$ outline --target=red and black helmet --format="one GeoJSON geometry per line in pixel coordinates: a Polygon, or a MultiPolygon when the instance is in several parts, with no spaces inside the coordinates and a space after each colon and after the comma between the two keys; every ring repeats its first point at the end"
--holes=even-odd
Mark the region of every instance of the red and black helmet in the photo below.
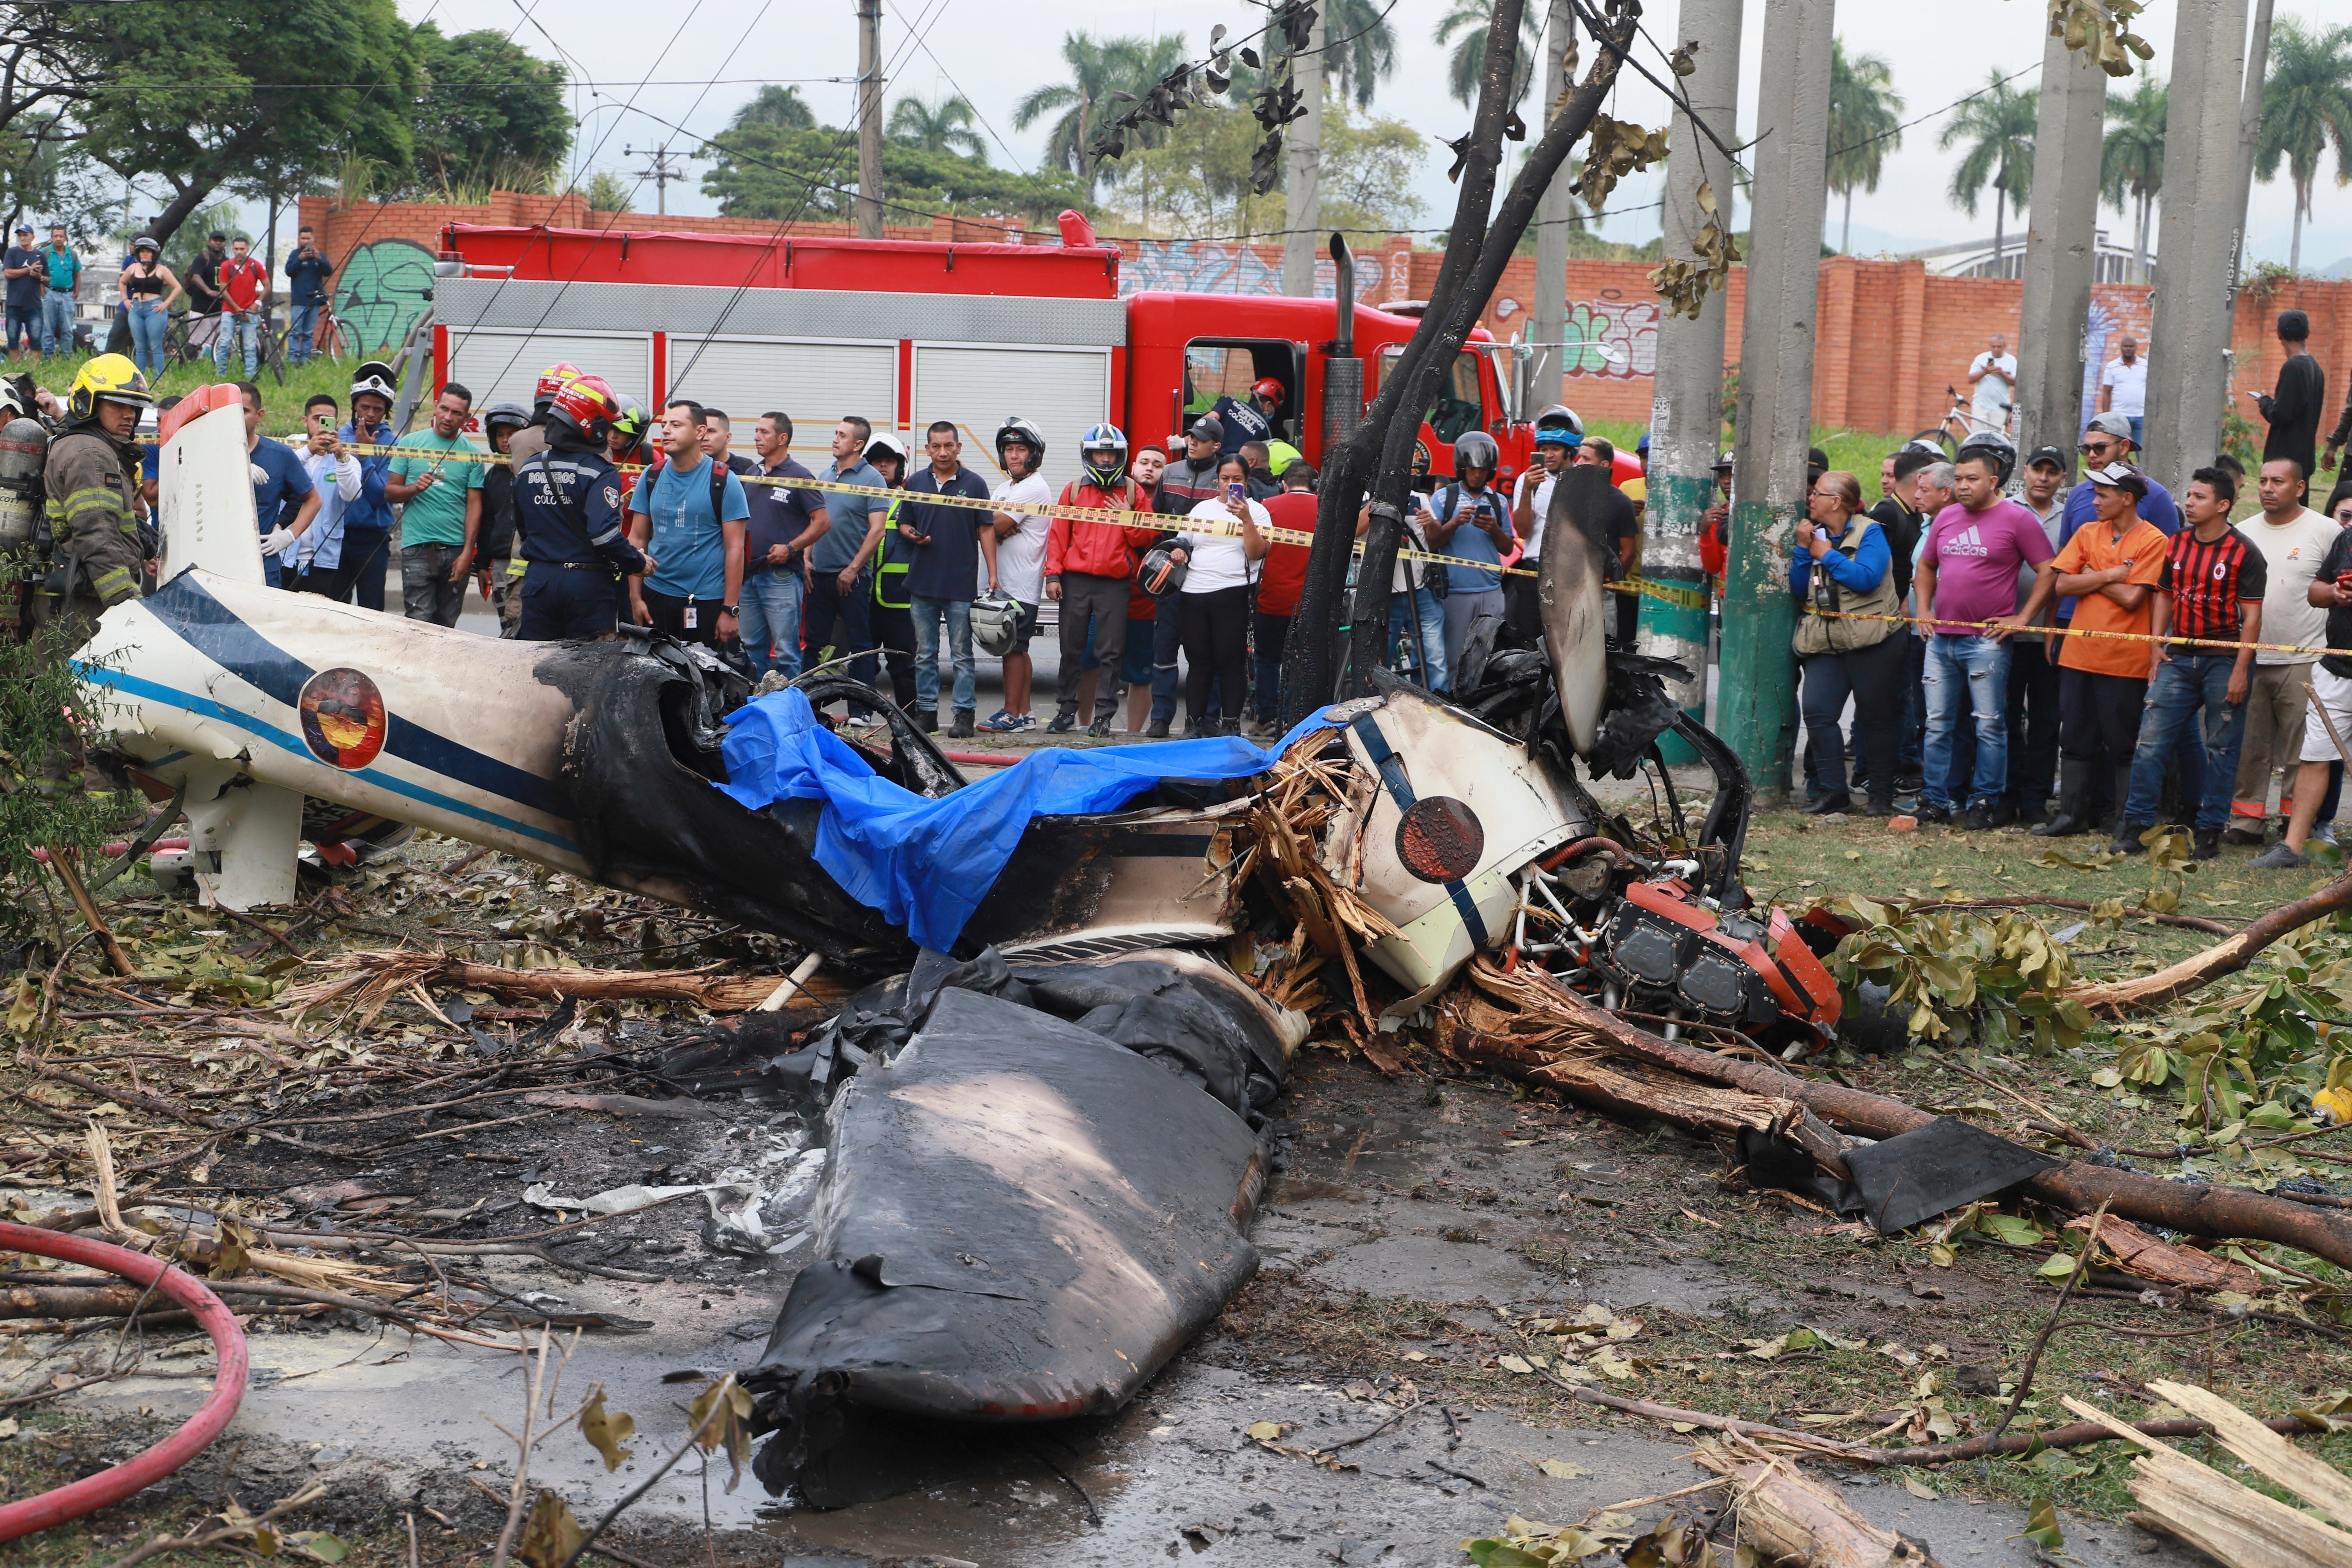
{"type": "Polygon", "coordinates": [[[577,365],[570,362],[557,362],[541,372],[535,384],[533,397],[534,403],[544,405],[551,402],[562,386],[568,382],[579,377],[583,374],[577,365]]]}
{"type": "Polygon", "coordinates": [[[1281,381],[1270,377],[1258,380],[1251,388],[1254,398],[1277,405],[1282,403],[1286,394],[1286,389],[1281,381]]]}
{"type": "Polygon", "coordinates": [[[621,413],[619,401],[609,385],[603,378],[580,373],[561,384],[553,394],[548,415],[550,425],[579,432],[592,446],[602,448],[608,440],[613,424],[621,413]]]}

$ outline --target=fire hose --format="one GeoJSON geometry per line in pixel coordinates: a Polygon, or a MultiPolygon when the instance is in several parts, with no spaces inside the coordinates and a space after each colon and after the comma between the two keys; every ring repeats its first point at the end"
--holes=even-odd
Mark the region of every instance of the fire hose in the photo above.
{"type": "Polygon", "coordinates": [[[51,1490],[0,1506],[0,1542],[5,1542],[73,1520],[131,1496],[179,1469],[201,1453],[226,1426],[239,1406],[247,1376],[247,1352],[243,1332],[226,1304],[194,1278],[161,1261],[121,1247],[17,1224],[0,1222],[0,1249],[24,1252],[101,1269],[157,1291],[192,1312],[213,1340],[219,1360],[212,1394],[195,1415],[163,1440],[125,1463],[51,1490]]]}

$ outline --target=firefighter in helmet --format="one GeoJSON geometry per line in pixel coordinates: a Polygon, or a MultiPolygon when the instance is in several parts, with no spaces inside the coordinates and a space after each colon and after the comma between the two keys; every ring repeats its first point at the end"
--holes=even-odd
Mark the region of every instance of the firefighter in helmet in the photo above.
{"type": "Polygon", "coordinates": [[[544,426],[550,445],[523,462],[515,476],[514,495],[521,552],[529,563],[521,585],[518,640],[539,641],[615,636],[625,598],[621,579],[651,572],[656,564],[628,540],[620,476],[604,455],[621,403],[601,377],[583,374],[557,388],[544,426]]]}
{"type": "Polygon", "coordinates": [[[44,577],[29,608],[36,626],[71,615],[90,628],[105,608],[140,596],[140,575],[147,554],[136,512],[141,483],[141,450],[135,437],[141,410],[153,402],[146,379],[128,356],[105,353],[89,361],[74,378],[67,402],[65,426],[51,442],[43,473],[47,544],[43,552],[44,577]]]}

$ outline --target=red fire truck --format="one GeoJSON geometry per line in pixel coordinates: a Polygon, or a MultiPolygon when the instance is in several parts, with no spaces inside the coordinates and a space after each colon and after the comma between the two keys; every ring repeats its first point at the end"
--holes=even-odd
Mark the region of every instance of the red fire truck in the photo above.
{"type": "MultiPolygon", "coordinates": [[[[1354,427],[1416,325],[1417,306],[1392,310],[1352,303],[1352,268],[1339,268],[1351,331],[1341,331],[1341,300],[1254,295],[1119,291],[1120,251],[1100,242],[1082,216],[1063,214],[1059,246],[448,226],[433,302],[435,386],[453,378],[470,387],[477,409],[502,400],[525,402],[542,366],[569,359],[658,405],[683,396],[727,410],[740,425],[776,408],[794,419],[797,447],[819,461],[835,421],[853,414],[915,436],[939,419],[965,427],[968,462],[984,462],[994,429],[1012,414],[1034,421],[1049,441],[1044,473],[1056,484],[1077,476],[1079,432],[1108,418],[1137,444],[1160,443],[1223,395],[1245,401],[1255,382],[1270,377],[1286,388],[1279,432],[1316,463],[1354,427]]],[[[1475,428],[1496,437],[1507,479],[1528,461],[1533,430],[1508,403],[1496,361],[1509,352],[1482,329],[1458,355],[1422,429],[1436,473],[1450,475],[1452,441],[1475,428]]]]}

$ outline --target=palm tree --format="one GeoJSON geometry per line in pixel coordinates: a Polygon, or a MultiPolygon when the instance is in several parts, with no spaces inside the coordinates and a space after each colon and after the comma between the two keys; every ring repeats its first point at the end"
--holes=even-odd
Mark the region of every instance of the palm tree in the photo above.
{"type": "Polygon", "coordinates": [[[1323,10],[1327,38],[1326,76],[1336,96],[1351,96],[1358,109],[1369,108],[1376,83],[1392,75],[1396,61],[1396,40],[1386,18],[1387,9],[1370,0],[1326,0],[1323,10]]]}
{"type": "Polygon", "coordinates": [[[2032,187],[2039,91],[2018,91],[2007,85],[1997,67],[1990,74],[1987,89],[1963,105],[1939,137],[1939,148],[1947,150],[1965,142],[1968,149],[1952,178],[1948,194],[1973,218],[1982,188],[1990,182],[1995,191],[1995,242],[1992,274],[2000,277],[2004,244],[2004,209],[2022,214],[2032,187]]]}
{"type": "Polygon", "coordinates": [[[2166,85],[2143,76],[2129,99],[2108,98],[2105,111],[2109,125],[2102,149],[2101,196],[2121,213],[2128,197],[2135,217],[2134,279],[2147,282],[2147,252],[2154,202],[2162,186],[2168,93],[2166,85]]]}
{"type": "Polygon", "coordinates": [[[730,122],[730,129],[766,128],[783,130],[803,130],[815,128],[815,117],[794,86],[763,85],[754,98],[740,108],[730,122]]]}
{"type": "Polygon", "coordinates": [[[933,153],[960,153],[979,162],[986,163],[985,145],[971,127],[978,121],[974,109],[962,96],[945,97],[934,105],[915,98],[902,98],[893,105],[887,123],[887,134],[893,140],[933,153]]]}
{"type": "MultiPolygon", "coordinates": [[[[1093,147],[1097,125],[1120,110],[1112,105],[1111,94],[1122,91],[1142,95],[1184,59],[1181,37],[1159,38],[1125,37],[1097,40],[1083,32],[1065,34],[1060,51],[1072,74],[1071,81],[1037,88],[1022,99],[1013,110],[1016,128],[1026,129],[1040,119],[1058,114],[1048,130],[1045,167],[1066,167],[1077,174],[1092,199],[1098,178],[1093,147]]],[[[1141,127],[1133,134],[1137,142],[1150,145],[1151,127],[1141,127]]]]}
{"type": "Polygon", "coordinates": [[[2256,173],[2265,184],[2274,177],[2284,158],[2295,195],[2289,266],[2298,271],[2301,229],[2311,210],[2313,189],[2326,147],[2332,142],[2336,152],[2337,185],[2352,184],[2352,24],[2316,31],[2294,17],[2282,17],[2275,23],[2271,40],[2271,63],[2264,87],[2256,173]]]}
{"type": "Polygon", "coordinates": [[[1840,38],[1832,41],[1827,184],[1844,197],[1840,251],[1849,252],[1852,197],[1856,188],[1875,193],[1885,156],[1902,144],[1899,117],[1906,100],[1893,90],[1891,66],[1882,58],[1867,55],[1849,59],[1840,38]]]}
{"type": "MultiPolygon", "coordinates": [[[[1454,0],[1452,7],[1435,26],[1433,37],[1438,45],[1454,44],[1447,72],[1451,95],[1465,107],[1475,108],[1486,40],[1493,24],[1493,0],[1454,0]]],[[[1523,11],[1511,101],[1515,108],[1524,98],[1544,49],[1537,6],[1530,5],[1523,11]]]]}

